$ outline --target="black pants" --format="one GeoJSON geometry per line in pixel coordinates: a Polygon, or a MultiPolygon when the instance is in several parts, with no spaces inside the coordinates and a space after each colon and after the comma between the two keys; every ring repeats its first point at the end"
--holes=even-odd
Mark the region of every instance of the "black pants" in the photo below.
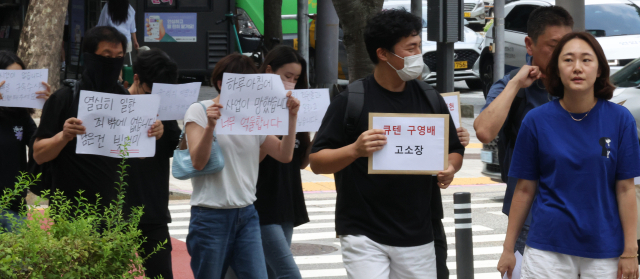
{"type": "Polygon", "coordinates": [[[168,241],[163,245],[164,249],[159,250],[148,258],[143,265],[146,270],[145,273],[146,277],[155,278],[161,275],[165,279],[173,279],[171,253],[172,249],[168,226],[167,224],[139,224],[138,228],[142,231],[141,237],[146,237],[146,242],[142,243],[140,255],[145,258],[147,253],[151,253],[161,242],[168,241]]]}
{"type": "Polygon", "coordinates": [[[449,272],[448,268],[446,264],[447,258],[447,246],[446,235],[443,224],[441,219],[432,219],[432,225],[434,237],[434,244],[436,257],[437,273],[437,279],[449,279],[449,272]]]}

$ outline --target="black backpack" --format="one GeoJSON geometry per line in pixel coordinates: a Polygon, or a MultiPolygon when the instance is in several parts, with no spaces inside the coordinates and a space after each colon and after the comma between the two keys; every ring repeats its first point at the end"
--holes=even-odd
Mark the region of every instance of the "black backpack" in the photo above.
{"type": "MultiPolygon", "coordinates": [[[[506,153],[509,148],[514,149],[517,137],[519,131],[517,126],[518,122],[522,120],[525,114],[526,100],[525,88],[521,88],[514,99],[504,124],[498,134],[497,144],[498,148],[498,158],[500,166],[501,178],[505,183],[507,182],[510,164],[510,162],[506,162],[506,153]]],[[[519,72],[520,68],[518,68],[509,73],[511,79],[519,72]]]]}
{"type": "MultiPolygon", "coordinates": [[[[350,141],[355,141],[359,136],[357,129],[364,105],[364,92],[363,79],[359,79],[348,85],[346,90],[347,100],[347,106],[343,122],[343,126],[350,141]]],[[[439,95],[434,88],[422,81],[417,80],[418,84],[425,95],[434,114],[438,114],[442,113],[439,104],[440,102],[439,95]]]]}

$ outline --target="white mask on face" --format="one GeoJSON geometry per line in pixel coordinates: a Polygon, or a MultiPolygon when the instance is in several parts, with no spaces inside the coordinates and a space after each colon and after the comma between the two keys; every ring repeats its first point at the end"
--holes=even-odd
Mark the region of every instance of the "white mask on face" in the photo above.
{"type": "Polygon", "coordinates": [[[284,86],[286,90],[294,90],[296,85],[296,83],[287,81],[283,81],[284,86]]]}
{"type": "Polygon", "coordinates": [[[422,58],[422,54],[419,54],[403,58],[392,52],[390,52],[394,55],[399,58],[404,60],[404,68],[398,70],[393,67],[387,60],[387,62],[398,74],[400,78],[404,81],[409,81],[417,78],[421,75],[424,65],[423,59],[422,58]]]}

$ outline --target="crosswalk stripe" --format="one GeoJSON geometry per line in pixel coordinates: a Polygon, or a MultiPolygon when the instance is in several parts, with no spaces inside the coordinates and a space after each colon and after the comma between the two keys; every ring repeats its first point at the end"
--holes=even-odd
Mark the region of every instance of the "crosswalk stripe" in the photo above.
{"type": "Polygon", "coordinates": [[[176,230],[169,230],[169,234],[172,235],[187,235],[188,233],[188,229],[178,229],[176,230]]]}
{"type": "Polygon", "coordinates": [[[334,199],[332,200],[306,200],[305,203],[307,206],[312,205],[331,205],[336,204],[336,200],[334,199]]]}
{"type": "MultiPolygon", "coordinates": [[[[472,231],[489,231],[494,229],[492,229],[484,226],[478,225],[472,225],[472,231]]],[[[451,233],[455,232],[455,227],[444,227],[446,233],[451,233]]]]}
{"type": "Polygon", "coordinates": [[[446,217],[442,219],[442,222],[445,223],[453,223],[454,221],[454,219],[450,217],[446,217]]]}
{"type": "Polygon", "coordinates": [[[182,213],[171,213],[171,218],[190,218],[190,212],[184,212],[182,213]]]}
{"type": "Polygon", "coordinates": [[[311,220],[331,220],[335,219],[335,215],[310,215],[309,218],[311,220]]]}
{"type": "Polygon", "coordinates": [[[170,211],[173,210],[189,210],[191,209],[191,205],[169,205],[169,209],[170,211]]]}
{"type": "Polygon", "coordinates": [[[473,209],[484,208],[488,208],[503,207],[503,203],[479,203],[473,204],[472,202],[471,207],[473,209]]]}
{"type": "Polygon", "coordinates": [[[323,264],[342,263],[342,256],[341,254],[339,255],[317,256],[300,256],[294,257],[295,262],[299,265],[308,264],[323,264]]]}
{"type": "Polygon", "coordinates": [[[307,211],[308,212],[335,212],[335,207],[329,207],[325,208],[319,207],[321,208],[315,207],[313,207],[309,208],[308,206],[307,211]]]}
{"type": "Polygon", "coordinates": [[[486,213],[497,215],[504,216],[506,216],[503,212],[499,211],[491,211],[489,212],[486,213]]]}
{"type": "MultiPolygon", "coordinates": [[[[498,261],[499,260],[480,260],[478,261],[474,261],[474,268],[484,268],[497,267],[498,261]]],[[[456,262],[447,262],[447,267],[451,270],[455,270],[456,268],[456,262]]]]}
{"type": "Polygon", "coordinates": [[[336,232],[332,231],[332,232],[309,233],[303,233],[293,234],[292,239],[292,241],[316,240],[321,239],[335,239],[336,237],[336,232]]]}
{"type": "MultiPolygon", "coordinates": [[[[474,279],[493,279],[500,278],[500,273],[498,272],[492,272],[488,273],[475,273],[474,275],[474,279]]],[[[450,275],[449,279],[458,279],[457,275],[450,275]]]]}
{"type": "Polygon", "coordinates": [[[294,233],[295,231],[296,230],[312,229],[323,228],[333,228],[335,227],[335,223],[333,222],[329,222],[331,223],[307,223],[302,225],[295,228],[294,229],[294,233]]]}
{"type": "MultiPolygon", "coordinates": [[[[486,198],[473,198],[471,199],[472,203],[474,201],[485,201],[490,200],[492,199],[486,198]]],[[[450,199],[444,200],[443,198],[442,202],[448,203],[452,203],[454,201],[452,200],[448,200],[450,199]]]]}
{"type": "Polygon", "coordinates": [[[173,222],[168,224],[169,227],[184,227],[189,226],[189,221],[173,221],[173,222]]]}
{"type": "Polygon", "coordinates": [[[329,269],[307,270],[300,270],[300,272],[302,276],[302,278],[310,278],[327,277],[342,276],[346,276],[347,274],[345,269],[343,268],[339,268],[341,269],[329,269]]]}
{"type": "MultiPolygon", "coordinates": [[[[495,246],[491,247],[485,247],[473,248],[473,252],[474,256],[481,255],[483,255],[502,254],[503,250],[503,246],[495,246]]],[[[448,256],[452,257],[456,256],[456,249],[452,249],[447,251],[448,256]]]]}
{"type": "MultiPolygon", "coordinates": [[[[494,234],[490,235],[474,235],[472,238],[474,243],[483,242],[501,242],[505,240],[506,234],[494,234]]],[[[450,244],[454,244],[455,242],[455,237],[447,237],[447,243],[450,244]]]]}

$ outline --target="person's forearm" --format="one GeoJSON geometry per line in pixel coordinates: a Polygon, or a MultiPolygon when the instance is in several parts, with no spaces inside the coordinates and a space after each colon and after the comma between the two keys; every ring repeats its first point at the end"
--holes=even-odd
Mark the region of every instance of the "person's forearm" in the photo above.
{"type": "Polygon", "coordinates": [[[209,160],[211,154],[211,150],[213,141],[213,133],[214,127],[207,126],[207,127],[203,129],[203,132],[198,143],[190,151],[193,167],[197,170],[201,170],[205,167],[209,160]]]}
{"type": "Polygon", "coordinates": [[[521,229],[525,222],[535,195],[537,185],[537,181],[524,180],[520,179],[514,193],[509,213],[507,231],[505,241],[503,245],[505,251],[514,251],[515,244],[521,229]]]}
{"type": "Polygon", "coordinates": [[[40,165],[47,162],[54,160],[59,155],[63,148],[67,145],[68,141],[63,138],[63,132],[60,132],[53,137],[44,139],[36,139],[33,146],[34,150],[33,155],[35,161],[40,165]]]}
{"type": "Polygon", "coordinates": [[[279,147],[277,152],[271,156],[278,161],[283,163],[287,163],[292,162],[295,145],[296,138],[296,134],[297,116],[290,116],[289,119],[288,135],[283,136],[280,142],[279,147]]]}
{"type": "Polygon", "coordinates": [[[450,153],[448,156],[449,164],[453,166],[455,170],[455,172],[457,172],[461,169],[463,162],[463,157],[461,154],[457,153],[450,153]]]}
{"type": "Polygon", "coordinates": [[[356,151],[354,144],[353,144],[337,149],[325,149],[310,155],[310,163],[312,171],[317,174],[331,174],[342,170],[359,158],[356,151]]]}
{"type": "Polygon", "coordinates": [[[632,256],[636,255],[638,251],[636,229],[637,221],[636,200],[636,194],[633,179],[626,180],[617,181],[616,186],[617,198],[620,218],[624,235],[625,242],[623,255],[628,256],[632,256]]]}
{"type": "Polygon", "coordinates": [[[506,119],[514,99],[520,89],[518,86],[516,81],[510,81],[504,89],[498,96],[477,118],[474,122],[474,130],[475,128],[477,138],[484,143],[489,143],[495,138],[502,127],[506,119]]]}

